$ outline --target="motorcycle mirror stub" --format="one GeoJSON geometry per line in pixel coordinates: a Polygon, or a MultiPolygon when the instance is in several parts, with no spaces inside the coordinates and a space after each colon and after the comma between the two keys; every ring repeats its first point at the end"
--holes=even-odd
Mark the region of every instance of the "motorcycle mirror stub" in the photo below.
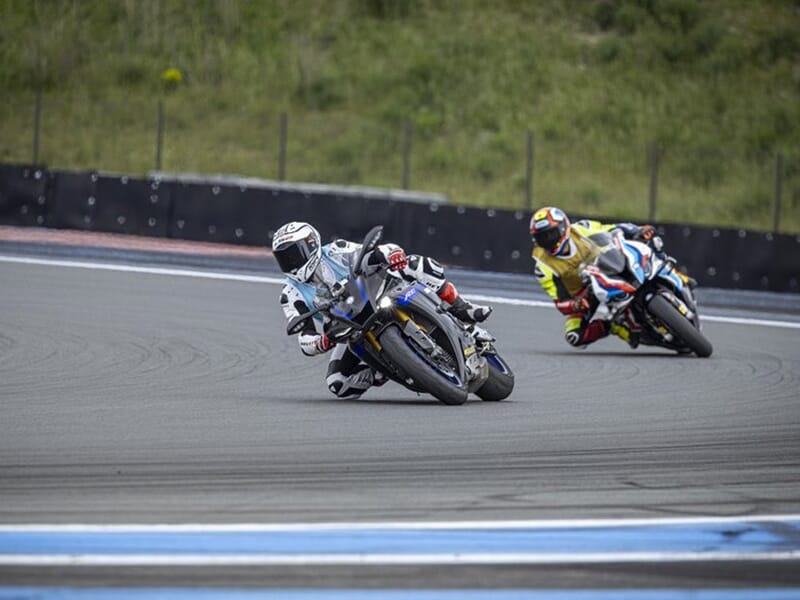
{"type": "Polygon", "coordinates": [[[382,237],[383,227],[379,225],[372,228],[366,235],[362,243],[362,246],[351,268],[351,276],[356,277],[363,273],[362,264],[366,255],[374,250],[378,245],[382,237]]]}
{"type": "Polygon", "coordinates": [[[363,245],[367,248],[367,252],[374,250],[378,245],[382,238],[383,227],[379,225],[372,228],[367,234],[364,239],[363,245]]]}
{"type": "Polygon", "coordinates": [[[297,315],[291,319],[287,325],[287,335],[293,335],[301,332],[305,326],[307,319],[310,317],[306,315],[297,315]]]}

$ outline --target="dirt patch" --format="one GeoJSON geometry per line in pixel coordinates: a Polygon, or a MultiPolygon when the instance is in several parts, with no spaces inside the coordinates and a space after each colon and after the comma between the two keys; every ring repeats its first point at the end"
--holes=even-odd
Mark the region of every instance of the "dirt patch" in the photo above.
{"type": "Polygon", "coordinates": [[[126,250],[169,252],[184,254],[200,254],[212,256],[248,257],[255,258],[271,256],[271,251],[264,247],[250,246],[205,242],[199,242],[119,234],[40,228],[27,228],[0,226],[0,241],[45,244],[126,250]]]}

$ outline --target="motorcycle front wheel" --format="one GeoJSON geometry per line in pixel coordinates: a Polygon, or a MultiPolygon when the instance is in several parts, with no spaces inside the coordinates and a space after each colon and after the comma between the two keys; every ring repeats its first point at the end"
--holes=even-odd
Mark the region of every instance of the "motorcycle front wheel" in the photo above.
{"type": "Polygon", "coordinates": [[[648,305],[648,310],[656,317],[680,340],[699,357],[709,357],[713,351],[713,347],[703,334],[670,303],[667,299],[660,295],[654,295],[648,305]]]}
{"type": "Polygon", "coordinates": [[[457,374],[445,371],[434,363],[418,348],[414,342],[406,338],[396,326],[386,327],[379,340],[388,360],[396,365],[413,380],[412,385],[425,390],[443,403],[449,405],[461,405],[466,401],[468,394],[466,382],[461,381],[457,374]]]}

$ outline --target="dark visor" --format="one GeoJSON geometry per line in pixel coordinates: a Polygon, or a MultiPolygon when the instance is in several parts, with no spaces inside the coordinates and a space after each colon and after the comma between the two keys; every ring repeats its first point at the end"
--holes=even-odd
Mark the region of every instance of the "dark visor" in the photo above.
{"type": "Polygon", "coordinates": [[[544,231],[534,233],[533,236],[535,243],[546,250],[551,250],[556,245],[562,234],[558,228],[552,228],[544,231]]]}
{"type": "Polygon", "coordinates": [[[292,273],[307,263],[309,258],[313,253],[317,249],[312,237],[310,244],[308,239],[294,242],[283,248],[275,249],[273,253],[282,271],[286,273],[292,273]]]}

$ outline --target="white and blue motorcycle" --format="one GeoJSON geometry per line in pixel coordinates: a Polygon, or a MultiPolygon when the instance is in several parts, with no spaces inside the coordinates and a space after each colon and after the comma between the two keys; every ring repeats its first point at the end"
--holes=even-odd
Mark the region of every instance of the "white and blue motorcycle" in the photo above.
{"type": "Polygon", "coordinates": [[[693,353],[700,358],[712,355],[713,347],[701,330],[697,304],[692,289],[676,271],[674,261],[670,258],[658,256],[651,247],[643,243],[624,239],[621,234],[601,233],[591,237],[603,249],[593,263],[584,267],[581,276],[596,301],[590,320],[603,320],[621,323],[639,332],[639,343],[667,348],[682,354],[693,353]]]}

